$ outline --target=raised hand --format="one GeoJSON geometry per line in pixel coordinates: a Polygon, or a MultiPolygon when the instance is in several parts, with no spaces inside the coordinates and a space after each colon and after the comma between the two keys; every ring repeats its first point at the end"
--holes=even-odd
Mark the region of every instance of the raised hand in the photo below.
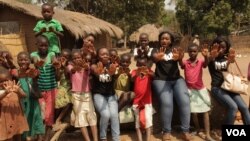
{"type": "Polygon", "coordinates": [[[165,51],[166,53],[166,48],[161,47],[157,53],[155,58],[156,58],[157,61],[160,61],[164,59],[165,51]]]}
{"type": "Polygon", "coordinates": [[[208,57],[209,54],[208,49],[208,44],[203,44],[201,49],[201,53],[204,57],[208,57]]]}
{"type": "Polygon", "coordinates": [[[39,71],[37,69],[33,68],[29,68],[26,72],[27,76],[33,78],[37,77],[39,75],[39,71]]]}
{"type": "Polygon", "coordinates": [[[116,71],[116,67],[118,67],[114,64],[110,64],[108,71],[109,76],[110,75],[114,75],[116,71]]]}
{"type": "Polygon", "coordinates": [[[142,71],[140,73],[145,76],[146,75],[150,72],[149,71],[147,67],[146,66],[142,66],[140,71],[142,71]]]}
{"type": "Polygon", "coordinates": [[[227,58],[227,59],[229,63],[234,63],[235,62],[236,52],[233,48],[230,48],[229,51],[227,58]]]}
{"type": "MultiPolygon", "coordinates": [[[[180,49],[178,48],[173,48],[172,51],[173,57],[172,57],[174,61],[176,61],[180,59],[180,49]]],[[[184,55],[183,54],[183,56],[184,56],[184,55]]]]}
{"type": "Polygon", "coordinates": [[[43,60],[38,60],[34,65],[37,67],[42,67],[44,65],[45,61],[43,60]]]}
{"type": "Polygon", "coordinates": [[[8,92],[6,93],[13,92],[14,88],[13,90],[14,82],[10,80],[7,81],[3,82],[3,85],[4,89],[8,92]]]}
{"type": "Polygon", "coordinates": [[[55,69],[60,69],[61,67],[62,66],[60,61],[56,59],[56,60],[53,61],[52,64],[53,65],[55,69]]]}
{"type": "Polygon", "coordinates": [[[49,28],[49,32],[55,32],[55,30],[51,25],[49,28]]]}
{"type": "Polygon", "coordinates": [[[47,31],[47,29],[45,27],[41,29],[40,32],[43,33],[47,31]]]}
{"type": "Polygon", "coordinates": [[[110,57],[110,60],[112,64],[114,64],[118,65],[119,63],[119,57],[115,55],[114,57],[114,55],[110,57]]]}
{"type": "Polygon", "coordinates": [[[20,83],[18,82],[17,84],[14,79],[12,87],[12,91],[16,93],[19,92],[20,87],[20,83]]]}
{"type": "Polygon", "coordinates": [[[98,74],[100,74],[104,73],[104,67],[102,63],[100,62],[98,62],[97,65],[95,72],[98,74]]]}
{"type": "Polygon", "coordinates": [[[87,63],[86,61],[82,59],[82,61],[81,59],[78,63],[79,66],[85,69],[88,69],[89,67],[88,61],[87,63]]]}
{"type": "Polygon", "coordinates": [[[213,45],[210,52],[210,57],[214,59],[215,58],[219,55],[219,44],[216,43],[214,44],[213,45]]]}
{"type": "Polygon", "coordinates": [[[61,63],[61,65],[65,67],[66,65],[67,59],[64,57],[60,57],[59,60],[61,63]]]}

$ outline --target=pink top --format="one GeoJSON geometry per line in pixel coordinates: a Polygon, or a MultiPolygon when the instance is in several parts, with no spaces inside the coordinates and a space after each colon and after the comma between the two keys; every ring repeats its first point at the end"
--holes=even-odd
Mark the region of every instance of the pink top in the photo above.
{"type": "Polygon", "coordinates": [[[184,66],[184,72],[186,83],[188,88],[192,89],[196,89],[199,90],[205,87],[204,86],[202,79],[202,73],[203,73],[202,69],[204,64],[204,60],[198,59],[197,60],[194,64],[191,63],[189,59],[188,59],[183,62],[184,66]]]}
{"type": "MultiPolygon", "coordinates": [[[[72,73],[69,75],[71,76],[72,90],[74,92],[90,92],[90,80],[89,82],[90,71],[88,70],[81,70],[83,71],[72,73]]],[[[74,67],[72,65],[68,65],[68,69],[70,70],[74,67]]]]}

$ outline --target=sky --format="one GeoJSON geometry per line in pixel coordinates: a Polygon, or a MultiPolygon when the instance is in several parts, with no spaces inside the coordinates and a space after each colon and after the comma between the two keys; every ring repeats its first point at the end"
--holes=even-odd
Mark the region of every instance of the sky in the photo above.
{"type": "Polygon", "coordinates": [[[171,1],[169,0],[165,0],[165,9],[170,10],[175,10],[175,4],[173,2],[171,5],[167,4],[171,1]]]}

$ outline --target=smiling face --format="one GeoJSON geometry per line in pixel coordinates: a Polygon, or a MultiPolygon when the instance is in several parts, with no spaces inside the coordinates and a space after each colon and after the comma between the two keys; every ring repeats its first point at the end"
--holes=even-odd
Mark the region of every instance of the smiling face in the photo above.
{"type": "Polygon", "coordinates": [[[18,66],[19,64],[20,69],[24,70],[28,69],[30,64],[30,60],[29,56],[25,53],[22,53],[18,54],[17,60],[18,66]]]}
{"type": "Polygon", "coordinates": [[[110,57],[109,52],[107,48],[102,48],[100,49],[99,49],[97,53],[98,59],[100,61],[104,64],[108,64],[110,60],[110,57]]]}
{"type": "Polygon", "coordinates": [[[95,40],[93,36],[91,35],[87,36],[83,41],[84,41],[83,46],[90,47],[90,46],[94,46],[94,42],[95,40]]]}
{"type": "Polygon", "coordinates": [[[76,51],[77,52],[73,52],[72,55],[72,60],[74,64],[77,64],[80,60],[81,62],[82,58],[81,53],[76,51]]]}
{"type": "Polygon", "coordinates": [[[161,47],[168,48],[171,44],[172,43],[171,40],[171,36],[167,33],[165,33],[161,35],[160,38],[160,43],[161,47]]]}

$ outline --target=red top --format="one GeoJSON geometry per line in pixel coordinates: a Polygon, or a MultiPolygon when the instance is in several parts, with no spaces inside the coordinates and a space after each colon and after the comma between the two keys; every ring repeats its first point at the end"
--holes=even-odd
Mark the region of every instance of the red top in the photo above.
{"type": "Polygon", "coordinates": [[[204,60],[199,59],[198,58],[196,62],[192,64],[189,59],[183,62],[184,66],[184,72],[186,83],[188,88],[200,90],[200,89],[204,88],[204,85],[202,79],[202,75],[203,71],[202,69],[204,65],[204,60]]]}
{"type": "MultiPolygon", "coordinates": [[[[131,73],[131,75],[134,79],[134,87],[135,97],[133,101],[134,106],[135,105],[138,105],[139,107],[143,106],[142,107],[146,104],[151,104],[152,102],[152,93],[151,89],[152,77],[148,75],[141,77],[142,76],[137,76],[136,74],[136,70],[133,70],[131,73]]],[[[152,70],[148,70],[151,71],[152,73],[152,70]]]]}

